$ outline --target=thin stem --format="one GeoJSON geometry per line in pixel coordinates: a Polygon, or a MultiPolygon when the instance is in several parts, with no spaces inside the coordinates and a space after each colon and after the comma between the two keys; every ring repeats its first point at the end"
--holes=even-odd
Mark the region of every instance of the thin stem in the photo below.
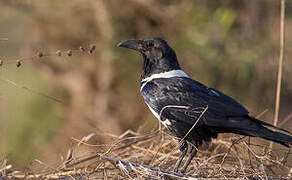
{"type": "MultiPolygon", "coordinates": [[[[280,98],[281,85],[282,73],[282,67],[284,55],[284,50],[285,24],[285,0],[281,0],[281,8],[280,25],[280,48],[279,63],[278,68],[277,83],[276,96],[275,105],[274,122],[275,127],[278,123],[279,112],[280,98]]],[[[271,142],[271,148],[273,144],[271,142]]]]}
{"type": "Polygon", "coordinates": [[[285,0],[281,0],[281,14],[280,35],[280,49],[279,64],[278,69],[277,84],[276,101],[275,107],[274,124],[276,126],[278,122],[279,109],[280,99],[281,82],[282,76],[282,68],[284,53],[284,40],[285,30],[284,32],[285,25],[284,21],[285,17],[285,0]]]}

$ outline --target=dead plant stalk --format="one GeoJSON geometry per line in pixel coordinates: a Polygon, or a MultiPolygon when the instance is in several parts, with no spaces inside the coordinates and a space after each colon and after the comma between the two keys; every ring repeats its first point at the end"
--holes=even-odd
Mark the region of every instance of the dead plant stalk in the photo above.
{"type": "MultiPolygon", "coordinates": [[[[279,111],[280,99],[281,84],[282,74],[282,67],[284,55],[284,48],[285,30],[285,0],[281,0],[281,5],[280,28],[280,48],[279,63],[278,67],[277,84],[276,95],[275,106],[274,123],[272,123],[276,126],[278,122],[279,111]]],[[[272,142],[270,145],[271,149],[273,145],[273,143],[272,142]]]]}

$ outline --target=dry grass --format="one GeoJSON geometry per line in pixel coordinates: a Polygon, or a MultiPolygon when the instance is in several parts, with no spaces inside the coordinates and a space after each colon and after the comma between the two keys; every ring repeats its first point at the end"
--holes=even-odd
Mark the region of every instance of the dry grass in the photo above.
{"type": "Polygon", "coordinates": [[[286,162],[290,153],[289,149],[275,149],[271,151],[268,145],[262,145],[250,143],[249,139],[243,136],[229,137],[222,137],[199,150],[197,157],[193,160],[186,173],[187,175],[171,172],[180,152],[177,148],[177,140],[172,136],[163,131],[159,131],[148,135],[140,135],[131,131],[129,131],[118,137],[111,134],[101,133],[93,133],[79,140],[74,138],[74,147],[68,150],[67,157],[62,160],[59,165],[53,167],[36,159],[39,168],[25,172],[11,170],[11,166],[3,162],[0,168],[0,173],[4,176],[9,178],[44,179],[81,179],[110,178],[133,179],[137,178],[142,179],[160,179],[164,178],[177,179],[200,178],[257,178],[261,179],[272,178],[292,178],[291,174],[292,166],[291,162],[286,162]],[[102,135],[112,144],[92,144],[88,143],[98,135],[102,135]],[[80,154],[80,149],[85,147],[92,150],[83,150],[80,154]]]}
{"type": "Polygon", "coordinates": [[[275,106],[274,125],[275,126],[277,126],[278,122],[279,111],[280,101],[280,97],[281,87],[283,66],[284,52],[285,42],[284,44],[285,36],[285,0],[281,0],[281,6],[280,13],[281,11],[280,20],[280,48],[279,59],[278,70],[276,92],[275,106]]]}

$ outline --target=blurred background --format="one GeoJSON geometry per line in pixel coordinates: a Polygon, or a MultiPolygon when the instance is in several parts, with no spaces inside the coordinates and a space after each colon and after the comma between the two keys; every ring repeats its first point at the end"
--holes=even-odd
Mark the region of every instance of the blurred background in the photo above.
{"type": "MultiPolygon", "coordinates": [[[[0,39],[0,56],[4,63],[0,70],[0,76],[39,92],[58,98],[62,104],[14,86],[6,81],[0,80],[0,160],[6,159],[15,166],[21,168],[30,166],[34,159],[40,159],[49,162],[58,162],[72,144],[72,137],[80,139],[93,132],[102,131],[118,135],[129,129],[144,133],[150,132],[157,127],[157,121],[143,102],[139,92],[139,79],[141,68],[141,58],[136,52],[115,47],[118,42],[130,38],[163,37],[175,49],[183,69],[192,77],[207,85],[218,89],[235,98],[247,107],[251,114],[256,116],[266,111],[260,119],[272,123],[273,119],[279,51],[280,1],[272,0],[187,0],[183,1],[143,0],[86,0],[40,1],[34,0],[10,1],[0,0],[0,39]],[[96,51],[91,55],[74,51],[71,58],[65,55],[45,57],[39,60],[25,60],[20,68],[16,68],[14,61],[21,57],[29,57],[40,51],[53,54],[58,50],[77,49],[81,46],[87,47],[91,44],[96,44],[96,51]]],[[[285,56],[283,70],[279,125],[291,131],[292,122],[286,119],[292,116],[292,60],[292,1],[286,1],[286,21],[285,56]]],[[[104,141],[100,136],[95,139],[99,143],[104,141]]]]}

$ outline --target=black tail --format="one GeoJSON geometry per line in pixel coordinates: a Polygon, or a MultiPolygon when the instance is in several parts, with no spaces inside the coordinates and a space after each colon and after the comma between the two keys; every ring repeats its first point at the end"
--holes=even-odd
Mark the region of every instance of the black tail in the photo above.
{"type": "Polygon", "coordinates": [[[229,132],[243,135],[256,137],[260,137],[264,139],[276,142],[283,145],[289,148],[289,144],[292,144],[292,137],[290,132],[281,128],[276,127],[270,124],[249,116],[243,116],[241,117],[229,117],[227,121],[223,124],[220,124],[220,127],[217,125],[216,131],[219,133],[229,132]]]}
{"type": "Polygon", "coordinates": [[[284,129],[277,127],[274,126],[270,124],[257,119],[252,117],[249,117],[250,120],[260,125],[260,127],[256,133],[255,135],[262,138],[276,142],[283,145],[287,147],[289,147],[289,144],[292,144],[292,136],[291,136],[287,134],[291,134],[290,132],[284,129]]]}

